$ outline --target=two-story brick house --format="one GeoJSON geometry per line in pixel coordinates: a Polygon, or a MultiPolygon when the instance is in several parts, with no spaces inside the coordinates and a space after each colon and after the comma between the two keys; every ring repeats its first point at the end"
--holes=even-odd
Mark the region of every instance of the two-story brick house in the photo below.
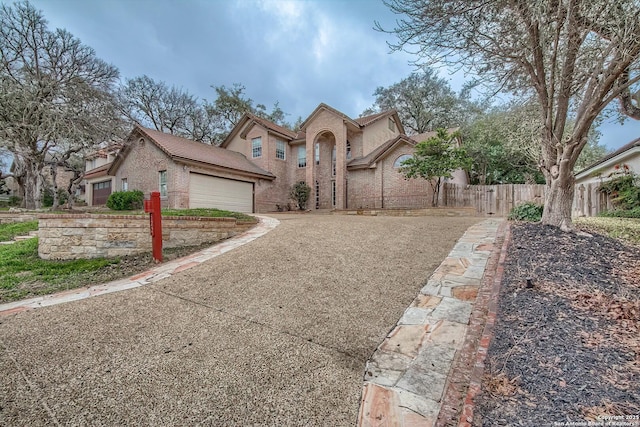
{"type": "MultiPolygon", "coordinates": [[[[302,124],[299,132],[295,133],[266,120],[250,114],[245,115],[220,146],[241,153],[277,178],[267,185],[257,187],[255,197],[257,211],[268,211],[287,203],[289,190],[296,182],[305,181],[312,189],[312,198],[308,207],[312,209],[417,208],[430,206],[432,190],[428,182],[421,179],[406,180],[399,170],[401,162],[412,155],[416,143],[436,134],[435,133],[407,136],[397,113],[393,110],[354,119],[325,104],[320,104],[302,124]]],[[[466,183],[466,174],[460,171],[455,174],[454,182],[466,183]]]]}
{"type": "MultiPolygon", "coordinates": [[[[396,112],[390,111],[353,119],[325,104],[320,104],[301,125],[300,131],[295,132],[252,114],[245,114],[219,147],[211,146],[137,126],[124,143],[124,147],[106,172],[114,181],[113,186],[141,190],[147,195],[152,191],[161,191],[163,206],[172,208],[211,207],[248,212],[269,212],[293,204],[289,197],[291,187],[298,182],[304,181],[313,189],[308,209],[422,208],[430,206],[432,190],[428,182],[422,179],[406,180],[399,170],[401,162],[413,154],[415,144],[436,133],[407,136],[396,112]]],[[[458,172],[454,182],[466,183],[466,175],[458,172]]]]}

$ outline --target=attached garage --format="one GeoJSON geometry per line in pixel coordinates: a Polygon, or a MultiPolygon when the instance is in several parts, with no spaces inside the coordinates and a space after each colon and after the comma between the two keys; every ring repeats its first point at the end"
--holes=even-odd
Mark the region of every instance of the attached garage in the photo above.
{"type": "Polygon", "coordinates": [[[94,206],[101,205],[105,205],[111,193],[111,180],[105,181],[92,184],[92,205],[94,206]]]}
{"type": "Polygon", "coordinates": [[[252,182],[241,181],[195,173],[190,173],[189,196],[189,208],[213,208],[248,213],[253,213],[254,185],[252,182]]]}

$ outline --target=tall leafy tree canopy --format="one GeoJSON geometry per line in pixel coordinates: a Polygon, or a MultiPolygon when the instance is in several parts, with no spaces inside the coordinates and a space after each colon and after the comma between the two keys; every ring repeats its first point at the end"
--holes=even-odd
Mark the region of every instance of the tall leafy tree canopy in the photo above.
{"type": "Polygon", "coordinates": [[[374,106],[364,111],[363,115],[394,109],[397,111],[405,129],[410,134],[418,134],[442,128],[456,127],[461,125],[464,115],[463,104],[445,79],[438,76],[436,70],[425,66],[421,71],[412,73],[407,77],[388,87],[378,87],[373,94],[376,98],[374,106]]]}
{"type": "Polygon", "coordinates": [[[539,111],[540,137],[539,141],[540,167],[547,185],[543,223],[557,226],[565,230],[572,230],[571,213],[575,182],[573,171],[581,151],[588,142],[589,130],[596,119],[609,104],[617,99],[625,114],[640,113],[634,107],[633,89],[640,79],[640,6],[635,0],[603,0],[599,1],[555,0],[522,1],[518,0],[383,0],[400,17],[395,28],[389,31],[398,37],[391,47],[415,52],[419,62],[465,68],[495,88],[535,99],[539,111]]]}
{"type": "Polygon", "coordinates": [[[42,14],[27,2],[0,6],[0,144],[13,155],[15,177],[25,190],[25,203],[27,208],[40,208],[43,185],[42,171],[46,160],[54,155],[61,163],[69,159],[71,155],[97,143],[111,138],[121,127],[119,110],[113,92],[118,79],[118,70],[95,56],[95,52],[65,30],[50,30],[42,14]]]}

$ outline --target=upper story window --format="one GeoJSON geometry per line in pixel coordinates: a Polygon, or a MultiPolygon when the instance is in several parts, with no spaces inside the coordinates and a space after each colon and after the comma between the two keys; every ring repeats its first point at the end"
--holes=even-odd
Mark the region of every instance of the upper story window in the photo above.
{"type": "Polygon", "coordinates": [[[280,140],[276,140],[276,158],[279,159],[285,160],[286,156],[286,146],[285,142],[280,140]]]}
{"type": "Polygon", "coordinates": [[[402,163],[407,160],[411,158],[413,156],[406,154],[399,156],[395,161],[393,166],[394,168],[398,168],[402,167],[402,163]]]}
{"type": "Polygon", "coordinates": [[[167,197],[167,172],[168,171],[164,170],[163,171],[159,171],[159,188],[160,196],[163,197],[167,197]]]}
{"type": "Polygon", "coordinates": [[[253,158],[257,158],[262,156],[262,144],[261,137],[257,137],[252,139],[252,156],[253,158]]]}
{"type": "Polygon", "coordinates": [[[302,146],[298,146],[298,167],[301,168],[306,167],[306,148],[303,144],[302,146]]]}
{"type": "Polygon", "coordinates": [[[346,144],[346,158],[347,160],[351,159],[351,145],[349,141],[347,141],[346,144]]]}
{"type": "Polygon", "coordinates": [[[388,126],[390,131],[395,132],[396,130],[395,121],[390,117],[388,120],[388,126]]]}
{"type": "Polygon", "coordinates": [[[315,146],[315,163],[317,166],[320,162],[320,147],[319,143],[316,143],[315,146]]]}
{"type": "Polygon", "coordinates": [[[335,176],[336,174],[336,147],[334,144],[332,151],[332,176],[335,176]]]}

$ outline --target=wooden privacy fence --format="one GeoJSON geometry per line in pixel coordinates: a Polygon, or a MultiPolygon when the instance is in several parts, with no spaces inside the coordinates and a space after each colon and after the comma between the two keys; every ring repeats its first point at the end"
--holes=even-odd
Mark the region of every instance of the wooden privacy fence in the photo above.
{"type": "MultiPolygon", "coordinates": [[[[487,216],[498,216],[507,217],[512,208],[526,202],[531,202],[542,204],[544,200],[546,186],[542,184],[513,184],[491,185],[463,185],[444,183],[441,192],[442,207],[474,207],[478,215],[487,216]]],[[[594,216],[604,210],[611,209],[611,204],[607,196],[597,190],[599,183],[592,183],[588,184],[578,184],[574,195],[573,216],[594,216]]]]}
{"type": "Polygon", "coordinates": [[[613,209],[610,199],[607,195],[598,191],[600,183],[597,182],[593,183],[577,184],[574,195],[573,210],[573,216],[594,216],[603,211],[613,209]]]}

